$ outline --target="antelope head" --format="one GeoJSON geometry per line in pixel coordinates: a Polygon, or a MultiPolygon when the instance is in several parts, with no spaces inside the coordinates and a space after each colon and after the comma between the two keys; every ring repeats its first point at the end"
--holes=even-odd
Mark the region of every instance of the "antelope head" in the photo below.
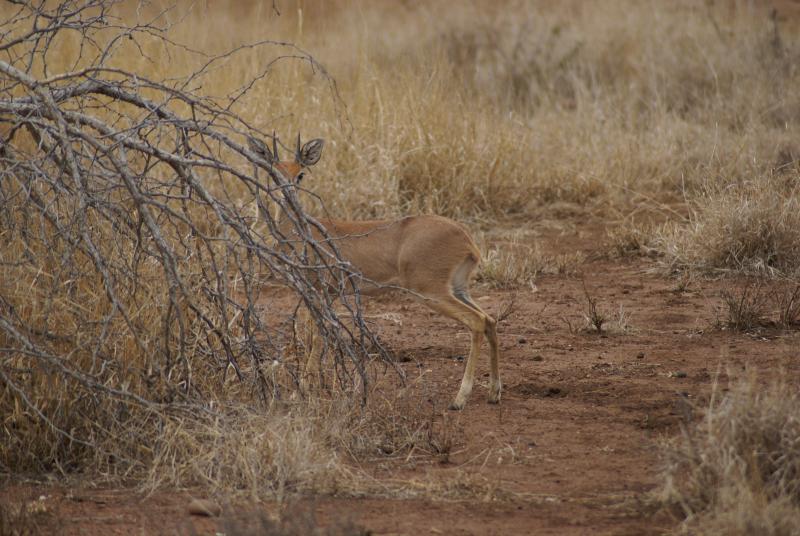
{"type": "Polygon", "coordinates": [[[304,177],[305,169],[317,163],[321,157],[324,141],[320,138],[313,139],[307,142],[301,147],[300,134],[298,133],[295,152],[293,160],[281,160],[278,153],[277,139],[273,134],[272,151],[262,141],[252,137],[248,137],[250,149],[256,153],[282,175],[289,184],[298,184],[304,177]]]}

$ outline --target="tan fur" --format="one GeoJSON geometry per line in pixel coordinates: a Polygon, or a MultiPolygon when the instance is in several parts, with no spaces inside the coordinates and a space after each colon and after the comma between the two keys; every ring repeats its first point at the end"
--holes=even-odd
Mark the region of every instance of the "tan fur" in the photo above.
{"type": "MultiPolygon", "coordinates": [[[[502,394],[498,368],[499,354],[495,320],[470,299],[468,292],[469,280],[480,259],[480,252],[467,231],[459,224],[449,218],[433,215],[421,215],[392,220],[352,221],[329,219],[319,220],[345,260],[351,263],[362,276],[358,287],[363,294],[374,294],[399,288],[409,290],[411,295],[432,309],[465,325],[472,334],[471,346],[460,388],[450,409],[462,409],[470,395],[474,381],[475,369],[483,338],[487,337],[489,344],[490,380],[489,403],[498,403],[502,394]]],[[[290,183],[295,183],[303,168],[297,161],[283,161],[272,164],[290,183]]],[[[290,244],[299,239],[291,222],[283,216],[279,225],[290,244]]],[[[323,236],[313,229],[314,238],[320,242],[323,236]]],[[[310,362],[306,369],[314,370],[310,362]]]]}

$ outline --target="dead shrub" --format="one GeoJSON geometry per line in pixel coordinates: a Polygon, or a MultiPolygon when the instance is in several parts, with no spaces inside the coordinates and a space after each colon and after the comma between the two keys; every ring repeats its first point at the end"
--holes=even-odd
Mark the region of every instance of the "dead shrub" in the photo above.
{"type": "Polygon", "coordinates": [[[752,376],[732,385],[729,392],[722,394],[716,384],[704,418],[695,426],[684,429],[680,436],[664,445],[664,482],[661,492],[664,503],[685,520],[684,529],[693,534],[753,534],[788,535],[800,532],[800,397],[795,386],[780,381],[762,385],[752,376]]]}
{"type": "MultiPolygon", "coordinates": [[[[265,41],[211,55],[176,44],[167,10],[140,24],[124,21],[126,7],[117,2],[98,0],[90,2],[22,3],[3,24],[5,58],[0,61],[0,395],[0,471],[85,476],[99,480],[140,483],[147,488],[204,484],[282,496],[286,490],[327,489],[330,475],[338,470],[327,440],[330,429],[314,417],[349,398],[348,408],[364,402],[368,388],[367,363],[389,357],[363,322],[359,301],[346,289],[351,272],[331,249],[312,239],[280,252],[273,245],[285,240],[272,207],[277,204],[289,225],[307,237],[309,222],[293,188],[253,148],[265,134],[232,109],[246,101],[246,88],[231,92],[227,98],[210,98],[196,82],[239,53],[273,50],[277,57],[290,49],[329,84],[333,82],[313,57],[292,46],[265,41]],[[302,394],[286,354],[290,337],[284,303],[264,286],[268,278],[280,283],[305,305],[328,348],[328,395],[337,401],[325,407],[285,408],[280,404],[302,394]],[[162,62],[190,68],[182,74],[144,70],[139,59],[186,54],[195,61],[162,62]],[[49,38],[42,43],[29,26],[37,21],[49,38]],[[324,292],[315,284],[321,279],[332,284],[324,292]],[[236,377],[235,387],[226,384],[226,373],[236,377]]],[[[244,86],[269,74],[273,62],[266,61],[244,86]]],[[[339,98],[329,85],[327,98],[339,98]]]]}

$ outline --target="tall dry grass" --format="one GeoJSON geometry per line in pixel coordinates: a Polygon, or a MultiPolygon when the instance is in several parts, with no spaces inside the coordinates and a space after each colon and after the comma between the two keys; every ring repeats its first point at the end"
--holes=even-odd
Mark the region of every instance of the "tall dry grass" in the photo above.
{"type": "MultiPolygon", "coordinates": [[[[169,38],[192,48],[171,48],[149,41],[142,49],[123,41],[112,63],[158,80],[191,74],[211,54],[263,39],[295,42],[315,55],[336,81],[317,75],[308,63],[280,60],[265,74],[270,58],[249,47],[218,62],[191,85],[210,97],[241,95],[231,109],[252,125],[290,139],[296,132],[328,139],[324,157],[304,185],[324,202],[325,210],[339,217],[378,217],[417,212],[438,212],[488,227],[510,216],[522,225],[547,211],[618,218],[644,205],[654,212],[688,203],[696,209],[663,231],[662,250],[673,264],[796,272],[796,197],[800,96],[797,23],[772,17],[764,2],[733,1],[721,3],[618,0],[603,2],[386,2],[278,2],[280,17],[265,2],[180,3],[160,16],[174,23],[169,38]]],[[[214,407],[226,406],[223,417],[154,413],[147,407],[75,394],[72,383],[52,370],[36,370],[27,377],[38,389],[41,416],[20,410],[22,394],[3,386],[4,430],[0,447],[0,465],[4,472],[59,473],[144,482],[146,486],[197,484],[262,493],[335,490],[350,478],[339,454],[355,441],[337,435],[362,432],[381,438],[380,429],[347,425],[349,406],[259,409],[256,395],[244,387],[234,395],[223,388],[226,368],[200,365],[192,370],[197,394],[214,407]],[[54,426],[86,438],[101,428],[110,440],[97,451],[53,431],[54,426]]],[[[118,366],[103,372],[105,386],[152,392],[165,387],[148,374],[150,355],[120,331],[98,332],[97,320],[108,313],[99,294],[102,283],[83,274],[58,274],[60,248],[15,252],[36,258],[37,270],[21,269],[14,259],[3,257],[0,294],[34,325],[50,325],[44,314],[55,300],[71,306],[58,313],[59,327],[75,337],[52,341],[60,359],[91,356],[92,341],[100,337],[114,350],[118,366]]],[[[138,289],[135,323],[139,332],[155,336],[164,328],[157,320],[161,282],[138,289]]],[[[50,73],[73,69],[80,36],[65,34],[46,57],[50,73]]],[[[517,271],[486,276],[501,284],[527,284],[543,267],[521,262],[517,271]]],[[[128,23],[157,16],[160,6],[122,3],[116,11],[128,23]]],[[[209,187],[248,211],[247,192],[209,179],[209,187]]],[[[125,258],[110,230],[104,249],[125,258]]],[[[166,388],[153,396],[170,403],[175,395],[166,388]]],[[[305,205],[315,213],[324,210],[309,194],[305,205]]],[[[14,7],[3,3],[0,12],[6,20],[14,7]]],[[[15,241],[0,227],[2,240],[15,241]]]]}
{"type": "Polygon", "coordinates": [[[690,534],[726,534],[735,535],[758,534],[778,536],[797,534],[800,529],[800,403],[796,389],[787,383],[762,384],[752,377],[738,381],[727,394],[716,391],[704,418],[697,426],[665,446],[665,483],[662,491],[664,501],[686,520],[683,528],[690,534]]]}
{"type": "MultiPolygon", "coordinates": [[[[291,40],[315,54],[336,80],[342,102],[330,98],[328,84],[301,65],[289,62],[255,83],[235,110],[259,125],[267,125],[288,137],[298,130],[330,140],[322,161],[306,185],[323,199],[329,212],[345,217],[369,217],[428,210],[466,218],[527,214],[534,208],[564,202],[612,216],[644,202],[681,202],[714,186],[752,181],[778,169],[796,182],[799,103],[797,22],[771,17],[768,3],[733,0],[718,4],[689,1],[655,4],[641,1],[534,3],[510,0],[501,4],[440,2],[395,4],[350,1],[282,3],[280,18],[262,3],[214,3],[182,12],[186,18],[174,30],[174,38],[204,50],[218,50],[263,38],[291,40]]],[[[211,94],[226,94],[260,73],[264,61],[255,53],[238,55],[201,81],[211,94]]],[[[117,60],[155,74],[172,75],[197,65],[198,58],[178,56],[167,62],[149,62],[133,51],[117,60]]]]}
{"type": "Polygon", "coordinates": [[[665,263],[670,270],[691,270],[715,273],[742,273],[758,275],[782,275],[796,277],[800,272],[800,186],[796,177],[765,176],[740,184],[717,184],[709,191],[703,192],[691,201],[692,209],[686,221],[670,222],[652,232],[652,246],[663,253],[665,263]]]}

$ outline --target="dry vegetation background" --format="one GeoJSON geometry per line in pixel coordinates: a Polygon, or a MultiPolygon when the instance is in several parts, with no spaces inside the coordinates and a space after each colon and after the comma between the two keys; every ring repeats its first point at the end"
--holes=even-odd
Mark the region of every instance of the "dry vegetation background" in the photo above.
{"type": "MultiPolygon", "coordinates": [[[[430,211],[464,220],[486,244],[482,283],[499,287],[524,287],[541,271],[565,272],[580,259],[542,257],[525,238],[526,221],[543,218],[590,223],[608,231],[609,255],[649,254],[666,274],[697,276],[744,275],[795,280],[800,274],[800,19],[777,18],[765,1],[687,1],[509,2],[424,2],[288,1],[266,2],[214,1],[173,5],[121,3],[110,11],[127,24],[154,20],[169,25],[168,42],[143,35],[121,44],[106,64],[176,87],[214,55],[263,39],[291,42],[313,55],[331,78],[294,49],[277,45],[247,47],[225,57],[191,82],[191,91],[221,101],[248,89],[227,106],[248,125],[289,140],[300,130],[304,138],[323,137],[328,143],[322,160],[305,179],[307,210],[349,218],[384,217],[430,211]]],[[[136,312],[135,329],[113,322],[110,336],[96,329],[109,310],[95,274],[57,272],[62,252],[41,239],[39,252],[22,247],[22,227],[49,232],[34,216],[25,223],[15,170],[0,160],[0,321],[28,327],[40,341],[51,330],[64,336],[44,342],[56,358],[50,363],[26,353],[6,328],[0,335],[0,469],[5,474],[51,474],[154,488],[198,485],[279,498],[296,492],[393,493],[385,487],[373,492],[347,461],[379,451],[398,453],[424,435],[432,452],[438,448],[426,416],[403,412],[403,400],[370,403],[363,409],[345,393],[330,393],[319,400],[264,395],[252,376],[280,373],[282,353],[243,367],[244,383],[231,382],[227,363],[208,356],[220,347],[200,344],[185,359],[192,372],[192,390],[185,375],[158,372],[167,293],[157,270],[143,271],[142,290],[123,297],[136,312]],[[101,379],[103,391],[67,377],[54,362],[101,379]],[[103,348],[110,370],[96,371],[97,344],[103,348]]],[[[743,390],[712,407],[701,432],[712,439],[674,446],[664,497],[692,520],[703,519],[710,534],[721,527],[721,511],[749,504],[755,516],[786,519],[788,533],[800,526],[800,474],[796,465],[798,405],[743,390]],[[734,473],[708,466],[730,467],[735,434],[726,428],[732,418],[746,419],[741,428],[788,427],[766,469],[734,473]]],[[[65,31],[47,53],[48,75],[74,70],[81,36],[65,31]]],[[[222,185],[210,173],[199,178],[230,205],[255,214],[255,199],[247,189],[222,185]]],[[[21,97],[25,93],[2,76],[3,98],[21,97]]],[[[20,131],[10,144],[23,152],[34,142],[20,131]]],[[[202,317],[188,315],[188,333],[204,331],[202,317]]],[[[0,113],[4,141],[14,126],[8,113],[0,113]]],[[[11,18],[19,6],[0,5],[3,21],[11,18]]],[[[749,467],[752,451],[748,446],[736,458],[749,467]]],[[[111,250],[116,238],[110,227],[103,236],[111,250]]],[[[16,52],[5,50],[1,61],[13,61],[16,52]]],[[[36,63],[31,74],[45,76],[36,63]]],[[[227,279],[235,289],[236,270],[227,279]]]]}

